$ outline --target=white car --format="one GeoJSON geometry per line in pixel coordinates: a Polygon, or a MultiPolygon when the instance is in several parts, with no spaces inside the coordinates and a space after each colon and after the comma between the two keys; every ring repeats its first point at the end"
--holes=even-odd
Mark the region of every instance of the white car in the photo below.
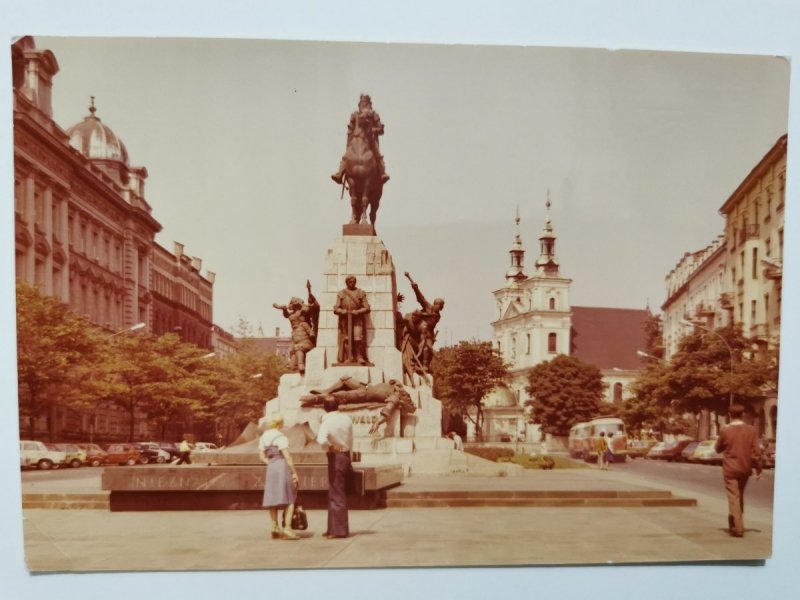
{"type": "Polygon", "coordinates": [[[67,453],[63,451],[53,450],[49,449],[46,444],[40,441],[20,440],[20,462],[21,468],[32,467],[42,470],[46,470],[66,464],[67,460],[67,453]]]}
{"type": "Polygon", "coordinates": [[[219,450],[219,448],[216,444],[207,442],[196,442],[194,446],[194,451],[206,452],[219,450]]]}

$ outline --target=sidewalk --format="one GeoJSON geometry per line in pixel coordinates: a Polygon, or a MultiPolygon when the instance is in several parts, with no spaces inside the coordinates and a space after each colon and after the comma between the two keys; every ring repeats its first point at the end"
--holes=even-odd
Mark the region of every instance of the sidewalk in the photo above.
{"type": "MultiPolygon", "coordinates": [[[[726,535],[726,507],[722,488],[716,497],[697,496],[697,507],[577,508],[393,508],[350,512],[351,538],[330,540],[321,537],[327,523],[325,510],[309,510],[309,528],[297,542],[268,539],[268,514],[264,511],[125,512],[32,509],[24,511],[25,547],[28,567],[35,571],[189,570],[508,565],[536,565],[609,563],[640,563],[761,560],[771,555],[771,513],[756,510],[746,516],[747,535],[741,540],[726,535]]],[[[404,491],[562,489],[626,490],[655,489],[634,474],[577,469],[530,472],[521,477],[413,476],[400,487],[404,491]]],[[[674,495],[684,495],[673,487],[674,495]]]]}

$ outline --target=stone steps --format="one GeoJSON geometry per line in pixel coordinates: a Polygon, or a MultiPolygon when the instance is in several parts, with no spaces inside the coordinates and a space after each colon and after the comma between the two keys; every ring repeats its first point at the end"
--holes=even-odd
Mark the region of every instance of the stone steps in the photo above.
{"type": "Polygon", "coordinates": [[[110,506],[109,493],[50,493],[38,494],[34,493],[23,494],[22,499],[22,508],[25,509],[92,509],[109,510],[110,506]]]}
{"type": "Polygon", "coordinates": [[[439,507],[688,507],[697,505],[696,499],[675,497],[668,491],[655,490],[633,491],[567,491],[467,491],[405,492],[398,490],[389,490],[386,497],[386,508],[439,507]]]}

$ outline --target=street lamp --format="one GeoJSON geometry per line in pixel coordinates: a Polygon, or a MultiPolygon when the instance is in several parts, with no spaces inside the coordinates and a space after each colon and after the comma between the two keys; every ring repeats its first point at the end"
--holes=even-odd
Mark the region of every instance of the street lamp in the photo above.
{"type": "Polygon", "coordinates": [[[140,322],[133,325],[127,328],[110,335],[108,338],[109,339],[121,334],[140,330],[146,327],[146,325],[144,322],[140,322]]]}
{"type": "MultiPolygon", "coordinates": [[[[686,319],[681,319],[679,324],[686,326],[697,328],[716,336],[724,345],[728,351],[730,356],[730,373],[732,377],[734,373],[734,358],[733,351],[727,341],[718,333],[712,329],[703,326],[686,319]]],[[[729,409],[733,402],[733,388],[732,386],[733,382],[731,379],[731,388],[729,402],[729,409]]]]}
{"type": "Polygon", "coordinates": [[[637,350],[636,353],[640,358],[666,363],[667,361],[660,357],[653,355],[641,350],[637,350]]]}

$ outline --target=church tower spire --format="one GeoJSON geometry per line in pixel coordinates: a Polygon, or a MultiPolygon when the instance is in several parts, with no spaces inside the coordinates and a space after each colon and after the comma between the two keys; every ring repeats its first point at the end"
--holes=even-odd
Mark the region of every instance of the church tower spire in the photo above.
{"type": "Polygon", "coordinates": [[[547,194],[547,200],[545,205],[547,210],[547,219],[544,229],[540,238],[540,255],[535,264],[536,268],[536,276],[543,277],[559,277],[559,264],[556,258],[555,248],[556,238],[554,234],[549,212],[551,205],[549,188],[547,194]]]}
{"type": "Polygon", "coordinates": [[[524,260],[525,250],[522,244],[521,236],[519,226],[520,222],[519,209],[517,205],[515,222],[516,224],[516,234],[515,239],[509,252],[510,256],[510,267],[506,274],[506,287],[518,287],[521,282],[527,279],[524,268],[524,260]]]}

